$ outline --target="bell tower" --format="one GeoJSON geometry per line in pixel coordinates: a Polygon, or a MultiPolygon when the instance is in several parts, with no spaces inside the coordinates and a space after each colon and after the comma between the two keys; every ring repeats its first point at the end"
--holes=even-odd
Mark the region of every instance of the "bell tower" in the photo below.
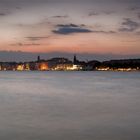
{"type": "Polygon", "coordinates": [[[40,60],[40,56],[38,56],[37,59],[38,63],[40,60]]]}
{"type": "Polygon", "coordinates": [[[73,64],[76,64],[77,63],[77,59],[75,54],[73,60],[73,64]]]}

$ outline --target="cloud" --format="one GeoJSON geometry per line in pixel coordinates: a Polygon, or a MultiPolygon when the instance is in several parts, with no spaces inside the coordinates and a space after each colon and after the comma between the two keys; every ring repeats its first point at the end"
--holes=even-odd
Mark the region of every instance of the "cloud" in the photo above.
{"type": "Polygon", "coordinates": [[[66,35],[74,33],[87,33],[92,32],[92,31],[88,29],[76,28],[71,28],[73,27],[68,28],[64,27],[65,28],[60,28],[57,30],[53,30],[54,33],[58,34],[62,34],[66,35]]]}
{"type": "Polygon", "coordinates": [[[0,16],[6,16],[6,13],[0,13],[0,16]]]}
{"type": "Polygon", "coordinates": [[[10,14],[10,12],[6,11],[1,11],[0,13],[0,17],[2,17],[6,16],[10,14]]]}
{"type": "Polygon", "coordinates": [[[57,29],[52,31],[53,33],[67,35],[75,33],[95,33],[100,34],[98,33],[105,34],[114,34],[117,32],[110,30],[111,31],[98,30],[94,30],[88,29],[86,25],[84,24],[79,25],[73,24],[64,24],[66,25],[62,24],[58,24],[57,26],[56,24],[57,29]]]}
{"type": "Polygon", "coordinates": [[[124,18],[124,22],[123,20],[121,27],[122,26],[119,30],[119,31],[124,32],[132,32],[136,30],[140,27],[140,23],[137,22],[132,20],[129,18],[124,18]]]}
{"type": "Polygon", "coordinates": [[[95,16],[99,15],[99,13],[94,11],[92,11],[87,15],[90,16],[95,16]]]}
{"type": "Polygon", "coordinates": [[[112,10],[108,11],[103,11],[99,12],[93,11],[89,12],[88,16],[90,17],[93,16],[98,16],[103,14],[104,15],[110,15],[115,13],[115,11],[110,11],[112,10]]]}
{"type": "Polygon", "coordinates": [[[31,37],[24,37],[30,41],[36,41],[49,38],[51,36],[45,36],[47,37],[43,36],[35,36],[37,37],[33,36],[29,36],[31,37]]]}
{"type": "Polygon", "coordinates": [[[129,7],[128,10],[131,11],[139,11],[140,10],[140,6],[131,6],[133,7],[129,7]]]}
{"type": "Polygon", "coordinates": [[[38,46],[42,44],[34,43],[16,43],[14,44],[10,44],[10,46],[22,46],[20,47],[25,46],[38,46]]]}
{"type": "Polygon", "coordinates": [[[66,15],[62,15],[64,16],[58,15],[54,16],[51,17],[53,18],[68,18],[70,16],[66,15]]]}
{"type": "Polygon", "coordinates": [[[59,24],[55,26],[59,29],[57,29],[52,31],[53,33],[66,35],[76,33],[88,33],[93,32],[89,29],[85,28],[82,27],[86,26],[82,24],[80,25],[70,24],[62,25],[64,24],[59,24]]]}
{"type": "Polygon", "coordinates": [[[137,14],[137,15],[140,20],[140,13],[137,14]]]}
{"type": "Polygon", "coordinates": [[[115,34],[117,32],[113,31],[107,31],[99,30],[97,31],[92,31],[93,33],[97,33],[110,34],[115,34]]]}
{"type": "Polygon", "coordinates": [[[79,25],[73,24],[58,24],[57,27],[69,28],[74,27],[79,27],[79,25]]]}

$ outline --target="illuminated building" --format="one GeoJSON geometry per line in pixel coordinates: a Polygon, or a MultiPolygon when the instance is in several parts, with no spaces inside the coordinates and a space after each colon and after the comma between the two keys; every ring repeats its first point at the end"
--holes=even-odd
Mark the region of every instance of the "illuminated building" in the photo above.
{"type": "Polygon", "coordinates": [[[26,67],[24,69],[28,71],[29,69],[30,71],[30,67],[29,63],[26,63],[24,67],[26,67]]]}
{"type": "Polygon", "coordinates": [[[96,68],[96,70],[103,71],[107,71],[111,69],[108,67],[98,67],[100,68],[96,68]]]}
{"type": "Polygon", "coordinates": [[[55,70],[65,70],[63,71],[67,70],[71,70],[72,66],[72,64],[57,64],[57,67],[56,65],[55,70]]]}
{"type": "Polygon", "coordinates": [[[82,70],[83,69],[81,65],[73,65],[71,69],[72,70],[82,70]]]}
{"type": "Polygon", "coordinates": [[[68,60],[70,59],[65,58],[61,57],[63,58],[59,57],[61,58],[57,57],[59,58],[53,58],[47,61],[48,62],[48,66],[50,70],[65,70],[69,68],[67,67],[72,67],[72,63],[73,65],[72,61],[68,60]]]}
{"type": "Polygon", "coordinates": [[[66,64],[57,64],[57,65],[54,70],[58,70],[67,71],[72,71],[77,70],[75,71],[82,70],[82,67],[80,65],[66,64]]]}
{"type": "Polygon", "coordinates": [[[46,62],[41,62],[39,63],[38,64],[38,70],[44,71],[49,70],[48,63],[46,62]]]}
{"type": "Polygon", "coordinates": [[[24,65],[22,64],[18,64],[17,67],[17,69],[15,70],[19,71],[23,71],[24,69],[24,65]]]}

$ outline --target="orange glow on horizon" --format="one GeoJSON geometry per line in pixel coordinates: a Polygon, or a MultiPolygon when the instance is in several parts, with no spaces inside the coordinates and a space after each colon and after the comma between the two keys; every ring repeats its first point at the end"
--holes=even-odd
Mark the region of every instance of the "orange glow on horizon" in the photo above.
{"type": "Polygon", "coordinates": [[[136,37],[136,36],[116,35],[107,35],[95,34],[89,33],[91,34],[82,34],[66,36],[57,36],[53,38],[47,39],[42,40],[36,43],[34,41],[33,44],[39,44],[37,45],[29,45],[33,42],[26,42],[22,44],[17,44],[17,45],[12,42],[12,43],[3,42],[1,39],[0,43],[0,50],[3,51],[18,51],[36,53],[50,53],[54,52],[71,53],[87,53],[92,54],[90,53],[97,54],[121,54],[125,55],[130,54],[138,54],[139,51],[140,53],[139,41],[136,37]],[[127,42],[128,38],[131,38],[132,42],[127,42]],[[136,41],[133,42],[134,38],[136,41]]]}

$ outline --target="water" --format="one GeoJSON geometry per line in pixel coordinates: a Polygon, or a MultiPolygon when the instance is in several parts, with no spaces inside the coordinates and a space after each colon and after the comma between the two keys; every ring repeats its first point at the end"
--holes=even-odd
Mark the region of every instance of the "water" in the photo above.
{"type": "Polygon", "coordinates": [[[0,72],[0,140],[140,140],[140,72],[0,72]]]}

